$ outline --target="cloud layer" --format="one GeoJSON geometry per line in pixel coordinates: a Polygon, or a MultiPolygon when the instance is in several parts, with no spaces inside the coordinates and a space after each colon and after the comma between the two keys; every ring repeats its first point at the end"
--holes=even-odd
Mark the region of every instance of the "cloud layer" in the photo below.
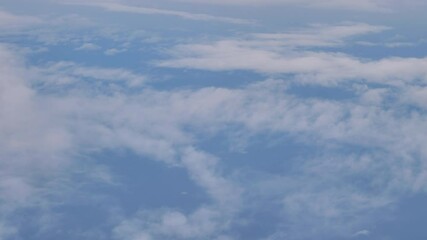
{"type": "MultiPolygon", "coordinates": [[[[424,194],[427,188],[426,107],[427,58],[396,55],[373,58],[358,57],[351,49],[365,39],[365,35],[378,36],[394,29],[388,26],[353,22],[341,22],[334,24],[307,24],[306,28],[271,31],[251,25],[240,32],[234,29],[247,22],[237,18],[220,17],[164,8],[147,8],[130,1],[97,1],[89,3],[72,1],[60,7],[93,10],[87,7],[99,7],[111,13],[171,16],[194,20],[221,22],[221,34],[205,32],[184,37],[161,30],[158,38],[138,29],[129,33],[131,27],[115,30],[113,21],[105,23],[77,15],[62,16],[48,23],[37,17],[0,12],[1,28],[17,31],[4,31],[0,51],[0,126],[0,239],[48,238],[137,240],[146,239],[212,239],[221,240],[244,239],[352,239],[374,236],[373,223],[379,222],[408,195],[424,194]],[[178,198],[165,201],[153,198],[161,207],[150,207],[145,201],[157,192],[181,190],[162,188],[161,178],[180,183],[185,177],[200,193],[181,191],[188,206],[181,208],[178,198]],[[164,168],[184,172],[183,176],[155,175],[148,166],[132,163],[132,158],[139,162],[153,162],[164,168]],[[98,213],[84,222],[85,211],[98,213]],[[134,199],[126,199],[126,191],[135,192],[134,199]],[[150,188],[141,190],[144,183],[150,188]]],[[[309,7],[381,10],[389,2],[367,1],[302,1],[309,7]]],[[[293,1],[247,1],[219,2],[214,4],[287,5],[301,4],[293,1]]]]}

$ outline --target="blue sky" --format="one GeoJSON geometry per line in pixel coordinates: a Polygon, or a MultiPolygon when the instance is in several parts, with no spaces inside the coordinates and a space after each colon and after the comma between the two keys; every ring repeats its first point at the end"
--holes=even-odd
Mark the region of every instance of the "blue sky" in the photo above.
{"type": "Polygon", "coordinates": [[[54,239],[75,240],[160,240],[164,239],[215,240],[424,240],[427,236],[423,220],[427,218],[426,204],[427,176],[427,56],[426,4],[422,1],[366,0],[217,0],[92,0],[0,0],[0,240],[39,240],[54,239]]]}

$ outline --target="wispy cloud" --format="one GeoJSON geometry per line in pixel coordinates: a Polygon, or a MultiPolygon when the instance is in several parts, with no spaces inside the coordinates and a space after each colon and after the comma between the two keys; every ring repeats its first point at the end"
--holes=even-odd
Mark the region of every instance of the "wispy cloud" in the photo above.
{"type": "Polygon", "coordinates": [[[79,1],[68,1],[63,4],[74,4],[88,6],[99,7],[104,9],[108,11],[117,12],[129,13],[151,15],[159,15],[172,16],[190,20],[202,21],[206,21],[221,22],[235,24],[254,24],[254,21],[245,19],[234,18],[230,17],[217,16],[206,14],[193,13],[189,12],[181,11],[152,8],[136,6],[126,5],[121,3],[106,1],[97,1],[93,2],[79,1]]]}
{"type": "Polygon", "coordinates": [[[254,41],[262,41],[258,44],[267,46],[274,43],[279,46],[292,47],[330,47],[343,45],[348,43],[351,38],[363,35],[382,32],[391,28],[384,26],[373,25],[362,23],[353,23],[349,22],[338,25],[332,25],[312,24],[309,28],[301,29],[285,33],[262,33],[254,34],[254,41]]]}
{"type": "Polygon", "coordinates": [[[84,66],[71,62],[56,62],[43,67],[34,69],[35,76],[32,77],[34,82],[39,84],[40,88],[60,87],[60,88],[73,86],[80,89],[83,86],[90,89],[92,84],[102,84],[97,87],[100,87],[103,83],[108,88],[112,87],[112,85],[119,87],[120,85],[136,87],[141,86],[147,81],[147,77],[125,69],[115,68],[92,67],[84,66]],[[90,78],[90,82],[86,80],[90,78]]]}
{"type": "Polygon", "coordinates": [[[426,67],[427,63],[427,58],[410,58],[392,57],[375,60],[360,59],[350,55],[332,50],[313,49],[317,47],[337,47],[344,44],[345,39],[362,34],[384,31],[388,27],[365,25],[367,24],[348,24],[344,25],[323,27],[319,25],[317,31],[312,28],[301,33],[267,34],[254,34],[255,38],[226,39],[208,43],[180,44],[168,51],[172,58],[157,62],[157,65],[164,67],[201,69],[214,71],[235,70],[247,70],[271,75],[286,74],[294,74],[299,81],[306,82],[315,82],[327,85],[334,84],[338,81],[345,81],[357,79],[363,79],[364,81],[395,85],[401,84],[406,81],[413,81],[417,79],[425,79],[427,75],[426,67]]]}
{"type": "Polygon", "coordinates": [[[4,11],[0,9],[0,29],[13,30],[30,27],[33,26],[43,23],[43,20],[39,18],[31,16],[19,15],[4,11]]]}
{"type": "Polygon", "coordinates": [[[260,0],[231,0],[229,1],[225,0],[213,1],[203,0],[199,1],[193,0],[178,0],[176,1],[185,2],[197,3],[214,4],[237,5],[251,6],[268,6],[287,5],[303,7],[325,8],[330,9],[343,9],[355,11],[384,11],[388,9],[389,3],[393,3],[393,1],[369,0],[354,1],[348,0],[295,0],[268,0],[264,1],[260,0]]]}

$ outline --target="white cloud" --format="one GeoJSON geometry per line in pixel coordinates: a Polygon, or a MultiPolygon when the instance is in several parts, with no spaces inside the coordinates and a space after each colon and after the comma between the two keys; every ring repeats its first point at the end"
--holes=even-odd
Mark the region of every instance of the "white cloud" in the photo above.
{"type": "Polygon", "coordinates": [[[100,48],[101,47],[97,45],[92,43],[84,43],[79,47],[75,49],[78,50],[89,50],[87,51],[99,50],[100,48]]]}
{"type": "Polygon", "coordinates": [[[104,51],[104,54],[108,56],[112,56],[116,55],[120,53],[126,52],[128,50],[124,49],[110,48],[112,49],[106,49],[108,50],[104,51]]]}
{"type": "Polygon", "coordinates": [[[294,74],[299,82],[308,82],[327,85],[334,85],[338,82],[353,80],[359,80],[390,85],[400,85],[410,81],[425,81],[427,74],[427,58],[408,58],[392,57],[375,60],[360,59],[347,54],[322,50],[298,49],[302,47],[337,46],[346,38],[360,34],[385,30],[385,27],[360,24],[350,24],[326,27],[318,26],[318,30],[311,29],[302,33],[268,34],[256,34],[254,39],[227,39],[209,43],[182,44],[176,46],[169,51],[172,58],[157,62],[158,66],[178,68],[189,68],[215,71],[246,70],[272,75],[283,74],[294,74]]]}
{"type": "Polygon", "coordinates": [[[370,235],[370,231],[368,230],[361,230],[357,232],[352,236],[356,237],[363,236],[368,236],[370,235]]]}
{"type": "Polygon", "coordinates": [[[222,213],[217,211],[219,209],[203,207],[188,215],[172,210],[160,212],[140,212],[133,218],[125,220],[113,230],[117,239],[129,239],[133,240],[146,239],[160,239],[164,238],[183,239],[216,239],[215,237],[222,239],[226,238],[221,233],[227,224],[227,220],[222,217],[222,213]]]}
{"type": "Polygon", "coordinates": [[[0,176],[0,212],[2,216],[0,219],[3,223],[1,230],[4,234],[12,235],[19,232],[17,226],[9,222],[16,214],[17,209],[42,204],[48,199],[40,199],[45,186],[41,179],[45,178],[51,180],[57,170],[66,165],[69,156],[67,152],[71,147],[73,142],[69,133],[62,124],[62,119],[47,107],[49,103],[39,96],[28,84],[25,79],[29,71],[24,64],[24,60],[6,46],[0,45],[0,75],[3,76],[0,80],[0,176]]]}
{"type": "MultiPolygon", "coordinates": [[[[1,145],[2,153],[14,152],[15,153],[26,153],[34,151],[41,152],[52,152],[61,151],[69,146],[69,139],[66,133],[60,127],[53,123],[49,123],[50,117],[54,117],[54,113],[49,117],[44,114],[37,111],[38,108],[45,103],[43,99],[40,99],[34,91],[29,87],[23,79],[27,75],[27,70],[23,67],[23,63],[2,45],[0,51],[0,56],[1,66],[0,70],[5,77],[1,79],[0,98],[0,103],[2,116],[1,123],[1,133],[4,137],[0,139],[1,145]]],[[[37,154],[32,157],[36,158],[37,154]]]]}
{"type": "Polygon", "coordinates": [[[147,80],[147,77],[130,71],[125,69],[115,68],[106,68],[82,66],[72,62],[57,62],[48,65],[42,68],[35,68],[36,76],[32,77],[34,82],[39,84],[41,88],[55,88],[67,86],[74,86],[82,88],[81,86],[95,85],[97,80],[99,84],[105,84],[109,90],[115,84],[118,88],[122,83],[127,87],[139,87],[144,85],[147,80]],[[90,81],[86,80],[90,78],[90,81]]]}
{"type": "MultiPolygon", "coordinates": [[[[407,158],[408,162],[402,168],[401,161],[407,153],[414,152],[424,155],[423,145],[413,144],[424,142],[424,137],[411,127],[423,128],[425,116],[411,117],[361,102],[338,102],[326,100],[304,100],[287,95],[281,81],[268,81],[242,89],[225,89],[207,88],[193,92],[177,92],[158,98],[151,94],[150,99],[163,99],[160,109],[167,109],[175,118],[170,124],[193,124],[200,127],[207,126],[218,130],[228,125],[243,125],[245,129],[253,134],[272,131],[276,133],[287,133],[297,138],[306,139],[307,143],[325,147],[327,152],[335,152],[337,147],[349,144],[388,153],[386,154],[347,157],[338,153],[315,159],[306,159],[307,164],[302,164],[300,171],[294,175],[286,176],[272,189],[271,182],[258,189],[247,185],[241,186],[255,195],[270,194],[283,196],[285,216],[291,217],[285,221],[290,221],[299,226],[309,226],[314,230],[305,232],[313,234],[319,231],[342,231],[348,236],[354,227],[358,227],[360,218],[373,209],[385,208],[398,198],[397,192],[414,191],[424,191],[426,184],[418,185],[425,178],[424,170],[416,170],[423,159],[407,158]],[[344,179],[359,176],[367,177],[372,185],[372,192],[347,182],[338,183],[344,179]],[[345,216],[357,216],[354,222],[348,222],[337,225],[345,216]],[[327,228],[316,223],[327,221],[332,228],[327,228]],[[337,145],[334,150],[328,148],[327,144],[337,145]],[[378,171],[384,174],[377,175],[378,171]],[[389,166],[400,166],[395,168],[389,166]]],[[[212,175],[215,171],[210,170],[213,161],[211,157],[206,158],[205,153],[196,152],[188,157],[184,154],[182,164],[189,169],[190,176],[219,202],[225,200],[229,204],[235,200],[227,200],[233,191],[220,175],[212,175]]],[[[188,216],[180,215],[180,230],[169,230],[183,239],[188,216]]],[[[151,232],[158,227],[134,227],[152,236],[159,236],[151,232]]],[[[160,224],[162,217],[159,217],[149,223],[160,224]]],[[[154,114],[150,110],[151,116],[159,116],[160,113],[154,114]]],[[[219,208],[222,213],[226,208],[219,208]]],[[[142,222],[145,217],[138,217],[142,222]]],[[[160,118],[156,122],[165,121],[160,118]]],[[[271,176],[270,180],[278,176],[271,176]]]]}
{"type": "Polygon", "coordinates": [[[238,203],[239,203],[240,191],[239,189],[235,187],[219,174],[216,169],[217,161],[214,157],[202,152],[196,150],[191,148],[187,148],[189,149],[185,149],[182,158],[182,164],[188,171],[190,175],[196,183],[200,185],[224,208],[236,208],[238,203]]]}
{"type": "Polygon", "coordinates": [[[418,107],[425,109],[426,107],[425,102],[426,104],[427,98],[427,88],[423,86],[413,86],[405,89],[403,100],[404,101],[408,103],[413,104],[418,107]]]}

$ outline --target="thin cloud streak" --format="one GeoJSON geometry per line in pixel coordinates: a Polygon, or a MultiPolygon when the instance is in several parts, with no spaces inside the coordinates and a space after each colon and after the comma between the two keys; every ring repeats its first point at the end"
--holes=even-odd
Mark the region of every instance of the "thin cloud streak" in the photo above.
{"type": "Polygon", "coordinates": [[[130,13],[150,15],[161,15],[172,16],[190,20],[201,21],[207,21],[228,23],[235,24],[255,24],[255,21],[251,20],[235,18],[227,17],[217,16],[206,14],[194,13],[182,11],[168,10],[164,9],[152,8],[136,6],[131,6],[118,3],[110,2],[86,2],[75,1],[71,2],[66,2],[63,4],[82,5],[86,6],[99,7],[105,10],[115,12],[130,13]]]}
{"type": "Polygon", "coordinates": [[[254,6],[295,6],[315,8],[334,9],[342,9],[354,11],[359,11],[380,12],[389,11],[389,7],[393,1],[369,0],[351,1],[353,0],[269,0],[265,1],[261,0],[221,0],[217,1],[201,0],[174,0],[180,2],[201,3],[215,5],[215,4],[224,5],[231,5],[254,6]]]}

